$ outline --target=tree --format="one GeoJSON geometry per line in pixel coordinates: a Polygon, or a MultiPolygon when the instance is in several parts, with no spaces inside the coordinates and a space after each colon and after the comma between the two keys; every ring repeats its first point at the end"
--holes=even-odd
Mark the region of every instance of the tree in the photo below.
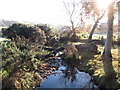
{"type": "Polygon", "coordinates": [[[69,20],[71,24],[71,28],[74,40],[76,37],[76,32],[75,31],[77,26],[78,28],[79,23],[80,25],[80,20],[78,20],[79,18],[79,3],[78,3],[74,0],[73,0],[69,2],[63,2],[64,6],[65,6],[66,12],[69,17],[69,20]]]}
{"type": "Polygon", "coordinates": [[[102,57],[103,55],[103,60],[104,70],[107,77],[109,77],[115,75],[115,72],[112,65],[112,58],[111,51],[113,36],[113,26],[114,14],[113,16],[114,12],[114,2],[113,2],[109,5],[108,10],[108,24],[107,28],[108,26],[107,37],[105,44],[104,51],[102,57]]]}
{"type": "Polygon", "coordinates": [[[118,31],[120,31],[120,0],[118,3],[118,31]]]}
{"type": "Polygon", "coordinates": [[[86,20],[85,19],[85,24],[86,22],[87,21],[88,23],[88,20],[95,22],[90,33],[88,38],[88,42],[91,42],[93,33],[94,33],[95,29],[96,29],[99,22],[103,17],[105,13],[105,10],[100,10],[97,5],[96,1],[90,2],[92,1],[88,0],[88,2],[86,2],[83,0],[81,1],[82,5],[82,12],[83,10],[82,15],[84,15],[84,18],[88,19],[86,20]]]}
{"type": "Polygon", "coordinates": [[[92,28],[92,29],[88,38],[88,42],[91,42],[92,38],[92,36],[95,30],[100,19],[102,19],[102,18],[104,15],[104,13],[99,17],[98,18],[95,22],[95,23],[92,28]]]}

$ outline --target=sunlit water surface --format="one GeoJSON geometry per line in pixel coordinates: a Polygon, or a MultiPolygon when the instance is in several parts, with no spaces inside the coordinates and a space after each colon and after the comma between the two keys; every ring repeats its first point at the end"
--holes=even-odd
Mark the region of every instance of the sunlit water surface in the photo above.
{"type": "Polygon", "coordinates": [[[97,86],[95,85],[94,84],[91,80],[91,76],[88,74],[84,72],[81,72],[75,68],[70,67],[61,60],[55,60],[55,61],[54,65],[58,65],[59,66],[58,70],[53,72],[54,73],[56,74],[50,75],[45,79],[44,80],[40,85],[39,87],[36,87],[36,89],[45,88],[91,88],[89,89],[97,88],[95,89],[99,90],[97,86]]]}

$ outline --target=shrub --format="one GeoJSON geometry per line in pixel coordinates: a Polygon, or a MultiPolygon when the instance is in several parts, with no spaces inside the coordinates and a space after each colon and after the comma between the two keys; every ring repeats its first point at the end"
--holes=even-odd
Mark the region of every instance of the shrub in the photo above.
{"type": "Polygon", "coordinates": [[[25,37],[23,38],[28,39],[32,42],[42,42],[42,43],[46,41],[46,37],[44,31],[43,32],[40,28],[33,26],[21,24],[16,24],[18,23],[14,24],[8,28],[6,29],[2,29],[3,36],[7,36],[5,37],[12,39],[17,37],[15,36],[25,37]]]}
{"type": "MultiPolygon", "coordinates": [[[[30,45],[29,46],[24,42],[26,41],[21,42],[20,40],[17,42],[13,41],[9,42],[4,42],[0,43],[0,44],[2,47],[2,76],[3,88],[18,88],[15,83],[17,82],[17,84],[23,88],[25,87],[30,88],[30,85],[33,85],[29,83],[31,82],[31,81],[30,81],[32,78],[32,83],[33,82],[36,83],[37,83],[38,80],[39,82],[39,79],[37,79],[37,82],[33,75],[35,74],[33,73],[35,70],[39,70],[38,64],[42,63],[42,61],[41,60],[44,52],[45,51],[40,48],[37,48],[41,46],[37,44],[33,47],[30,45]],[[30,74],[31,77],[28,77],[26,75],[27,73],[30,74]],[[41,52],[37,52],[36,49],[39,49],[40,51],[41,52]],[[26,82],[28,83],[24,85],[24,81],[26,82]],[[24,47],[22,50],[21,47],[24,47]],[[30,48],[28,51],[28,47],[30,48]],[[28,78],[30,79],[30,80],[28,80],[28,78]],[[23,80],[23,81],[19,81],[22,80],[23,80]],[[23,85],[25,86],[22,86],[23,85]]],[[[41,75],[37,76],[40,77],[40,76],[41,75]]]]}
{"type": "Polygon", "coordinates": [[[47,46],[56,47],[59,45],[58,38],[58,33],[55,32],[55,30],[50,28],[51,27],[45,24],[40,24],[42,25],[35,25],[45,32],[47,41],[46,41],[45,45],[47,46]]]}

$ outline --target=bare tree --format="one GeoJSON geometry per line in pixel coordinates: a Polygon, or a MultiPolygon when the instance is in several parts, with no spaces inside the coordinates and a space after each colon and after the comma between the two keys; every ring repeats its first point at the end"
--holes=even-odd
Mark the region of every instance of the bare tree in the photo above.
{"type": "Polygon", "coordinates": [[[78,2],[77,4],[75,0],[70,1],[72,0],[68,1],[70,2],[63,2],[64,6],[65,6],[66,12],[69,18],[69,20],[71,24],[71,28],[74,39],[76,38],[76,31],[75,33],[76,28],[79,24],[79,22],[81,22],[77,19],[79,19],[79,16],[76,16],[80,13],[78,12],[79,8],[78,9],[79,5],[78,2]],[[78,21],[79,21],[78,23],[77,21],[78,21]]]}
{"type": "Polygon", "coordinates": [[[100,20],[101,18],[102,20],[102,16],[103,17],[105,13],[104,13],[99,17],[98,18],[95,22],[95,23],[92,28],[92,29],[88,38],[88,42],[91,42],[92,38],[92,36],[94,32],[97,27],[97,25],[100,20]]]}

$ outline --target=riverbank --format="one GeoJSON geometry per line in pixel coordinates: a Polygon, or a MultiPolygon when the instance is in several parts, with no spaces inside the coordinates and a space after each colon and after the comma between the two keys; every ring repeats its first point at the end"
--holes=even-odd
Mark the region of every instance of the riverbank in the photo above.
{"type": "Polygon", "coordinates": [[[94,83],[92,80],[91,82],[92,78],[89,74],[84,72],[80,72],[77,68],[70,65],[63,60],[60,59],[60,57],[55,57],[57,58],[53,60],[48,63],[52,63],[50,64],[59,68],[58,69],[52,72],[54,73],[50,75],[47,75],[47,78],[42,81],[43,82],[39,84],[41,85],[35,88],[38,90],[42,88],[76,88],[87,89],[91,89],[95,88],[93,89],[98,89],[98,88],[94,83]]]}
{"type": "MultiPolygon", "coordinates": [[[[27,51],[21,52],[21,50],[13,43],[15,42],[6,42],[3,48],[3,53],[2,54],[6,57],[1,59],[3,59],[3,67],[5,68],[9,68],[7,72],[4,68],[3,71],[2,75],[3,81],[3,87],[14,89],[12,88],[24,88],[22,89],[29,88],[34,88],[34,87],[39,85],[43,80],[47,78],[47,74],[48,75],[54,74],[52,72],[58,68],[51,65],[47,63],[50,62],[48,61],[53,62],[56,57],[49,57],[45,59],[44,56],[50,53],[50,52],[38,48],[37,47],[39,47],[41,47],[37,44],[34,46],[37,46],[30,51],[29,50],[27,51]],[[16,59],[22,60],[26,59],[25,60],[24,62],[19,61],[16,61],[16,59]],[[10,72],[11,68],[11,70],[15,72],[10,72]],[[36,51],[36,47],[38,49],[36,51]],[[6,60],[8,61],[4,61],[4,59],[6,60]],[[9,57],[13,56],[12,57],[12,58],[9,57]],[[17,53],[16,55],[14,54],[17,53]],[[10,63],[5,63],[8,62],[10,63]],[[13,64],[8,64],[11,63],[13,64]],[[15,70],[12,69],[17,69],[15,70]],[[11,51],[12,49],[12,53],[11,51]],[[18,66],[16,66],[17,64],[18,66]],[[19,66],[19,68],[17,67],[19,66]],[[10,53],[12,54],[9,54],[10,53]],[[23,57],[24,56],[26,57],[23,57]],[[6,65],[7,64],[9,65],[6,65]]],[[[93,78],[93,82],[97,85],[101,87],[105,87],[112,86],[108,88],[117,88],[120,83],[120,80],[118,76],[119,68],[118,69],[119,62],[118,49],[120,49],[116,46],[112,48],[113,60],[113,64],[114,68],[117,73],[117,77],[114,79],[110,78],[109,81],[108,80],[104,78],[105,73],[104,73],[102,61],[101,57],[102,53],[100,54],[94,54],[86,52],[80,52],[82,53],[78,56],[79,58],[74,57],[73,59],[68,59],[68,61],[67,62],[64,58],[63,61],[66,61],[68,64],[71,63],[71,66],[77,67],[78,70],[84,72],[89,73],[93,78]],[[105,82],[106,80],[107,82],[105,82]],[[109,84],[106,84],[107,83],[109,84]],[[110,85],[111,84],[113,85],[110,85]]],[[[98,51],[101,52],[102,52],[103,48],[102,46],[98,45],[98,51]]],[[[26,48],[28,47],[26,45],[26,48]]]]}
{"type": "Polygon", "coordinates": [[[43,61],[39,62],[41,61],[38,61],[34,62],[34,64],[30,63],[32,64],[31,66],[28,62],[28,67],[29,65],[32,69],[29,71],[27,67],[27,66],[26,64],[24,68],[20,68],[16,71],[13,72],[15,73],[11,73],[9,77],[9,75],[7,76],[7,74],[9,73],[6,72],[6,75],[5,72],[4,73],[5,76],[3,76],[2,81],[2,88],[3,90],[10,89],[8,90],[20,89],[24,89],[22,90],[27,89],[34,89],[36,85],[37,87],[43,80],[47,78],[47,75],[51,75],[53,74],[53,70],[54,72],[57,68],[57,66],[54,66],[47,63],[43,61]]]}
{"type": "Polygon", "coordinates": [[[81,71],[89,73],[93,78],[94,83],[100,87],[101,88],[111,88],[115,89],[120,88],[119,85],[120,85],[119,70],[119,57],[120,57],[118,53],[120,52],[118,52],[119,50],[119,46],[113,46],[112,51],[113,58],[112,60],[113,66],[117,74],[115,78],[113,77],[109,78],[105,77],[104,69],[103,68],[103,64],[101,56],[102,56],[102,52],[104,48],[102,45],[97,45],[98,47],[98,52],[101,52],[101,54],[95,54],[97,55],[87,52],[82,53],[81,51],[82,55],[81,54],[78,56],[76,57],[78,58],[74,57],[71,59],[72,58],[67,58],[67,60],[66,61],[75,67],[76,67],[81,71]]]}
{"type": "Polygon", "coordinates": [[[3,51],[0,54],[2,60],[0,61],[2,69],[1,72],[2,73],[0,77],[1,77],[2,85],[2,89],[4,90],[8,89],[10,90],[17,89],[21,89],[32,88],[32,90],[35,86],[39,85],[40,81],[41,83],[43,79],[46,78],[46,75],[49,74],[57,68],[50,65],[46,62],[43,59],[44,55],[48,54],[49,52],[44,50],[40,48],[38,48],[42,46],[34,42],[34,46],[33,48],[33,43],[27,44],[22,40],[17,41],[19,42],[11,41],[2,41],[0,42],[0,46],[2,46],[2,48],[0,48],[0,51],[3,51]]]}

